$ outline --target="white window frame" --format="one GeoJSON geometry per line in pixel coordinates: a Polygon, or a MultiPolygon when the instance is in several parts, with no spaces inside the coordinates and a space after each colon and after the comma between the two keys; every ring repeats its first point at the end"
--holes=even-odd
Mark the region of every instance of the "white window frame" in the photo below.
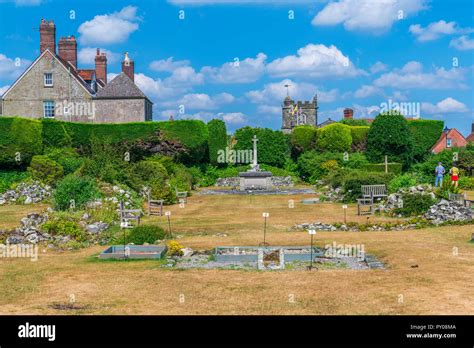
{"type": "Polygon", "coordinates": [[[50,100],[46,100],[44,101],[43,102],[43,117],[46,118],[55,118],[55,102],[50,100]],[[52,105],[52,108],[50,107],[48,109],[49,112],[47,112],[47,108],[48,104],[50,106],[52,105]]]}
{"type": "Polygon", "coordinates": [[[54,84],[53,78],[53,74],[51,73],[44,73],[44,86],[47,87],[52,87],[54,84]],[[49,78],[50,76],[50,80],[49,82],[49,78]]]}
{"type": "Polygon", "coordinates": [[[451,138],[447,138],[446,145],[447,149],[448,148],[452,147],[452,140],[451,138]]]}

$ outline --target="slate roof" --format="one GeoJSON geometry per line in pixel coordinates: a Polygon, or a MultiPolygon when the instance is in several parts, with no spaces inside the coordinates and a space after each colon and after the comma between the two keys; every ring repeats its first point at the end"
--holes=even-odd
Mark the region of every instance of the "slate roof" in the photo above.
{"type": "Polygon", "coordinates": [[[139,98],[143,98],[148,99],[146,96],[127,75],[122,72],[118,75],[112,80],[104,87],[97,92],[96,98],[111,99],[131,98],[132,99],[139,98]]]}

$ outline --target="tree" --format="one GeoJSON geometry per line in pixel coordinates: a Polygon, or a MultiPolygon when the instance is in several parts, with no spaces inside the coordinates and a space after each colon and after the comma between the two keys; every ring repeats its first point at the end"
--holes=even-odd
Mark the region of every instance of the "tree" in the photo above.
{"type": "Polygon", "coordinates": [[[220,150],[225,151],[225,147],[227,146],[227,132],[225,122],[221,120],[217,119],[212,119],[214,120],[209,121],[207,125],[209,134],[208,144],[209,150],[209,157],[211,165],[217,165],[219,164],[217,160],[218,156],[218,151],[220,150]]]}
{"type": "Polygon", "coordinates": [[[369,160],[373,162],[382,162],[386,154],[391,162],[398,162],[402,163],[405,169],[412,163],[413,157],[413,145],[412,136],[408,126],[407,120],[400,114],[391,110],[390,112],[379,114],[374,121],[369,129],[367,143],[367,150],[366,155],[369,160]]]}
{"type": "Polygon", "coordinates": [[[333,123],[323,128],[318,130],[317,142],[316,143],[318,148],[325,151],[342,152],[349,151],[351,148],[352,140],[351,129],[349,126],[339,123],[333,123]]]}
{"type": "Polygon", "coordinates": [[[298,126],[294,128],[291,134],[291,140],[292,155],[296,158],[302,153],[309,150],[314,149],[316,141],[317,128],[313,126],[305,125],[303,126],[298,126]]]}

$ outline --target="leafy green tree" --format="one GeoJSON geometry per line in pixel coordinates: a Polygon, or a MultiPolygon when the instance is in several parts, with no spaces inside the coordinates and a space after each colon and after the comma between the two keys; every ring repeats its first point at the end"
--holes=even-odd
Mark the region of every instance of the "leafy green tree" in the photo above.
{"type": "Polygon", "coordinates": [[[315,148],[316,142],[317,128],[313,126],[305,125],[303,126],[298,126],[294,128],[291,134],[291,138],[290,138],[292,154],[294,158],[297,158],[300,154],[304,152],[315,148]]]}
{"type": "Polygon", "coordinates": [[[366,155],[369,160],[373,162],[382,162],[386,154],[390,162],[401,162],[405,168],[409,167],[413,159],[413,142],[411,133],[408,127],[407,121],[401,114],[391,111],[386,113],[380,114],[376,117],[369,130],[368,134],[366,155]]]}

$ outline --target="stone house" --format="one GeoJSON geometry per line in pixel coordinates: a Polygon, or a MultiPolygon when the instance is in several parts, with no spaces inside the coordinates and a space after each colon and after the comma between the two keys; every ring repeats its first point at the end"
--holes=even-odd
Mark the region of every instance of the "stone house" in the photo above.
{"type": "Polygon", "coordinates": [[[134,84],[134,63],[126,53],[122,65],[122,73],[118,75],[111,81],[107,82],[107,57],[97,49],[95,60],[95,69],[79,69],[77,63],[77,44],[75,36],[61,37],[58,43],[58,52],[56,52],[56,28],[53,21],[42,20],[40,26],[40,55],[10,87],[2,96],[1,101],[0,115],[34,118],[52,118],[63,121],[105,123],[118,123],[148,121],[152,121],[152,101],[134,84]]]}

